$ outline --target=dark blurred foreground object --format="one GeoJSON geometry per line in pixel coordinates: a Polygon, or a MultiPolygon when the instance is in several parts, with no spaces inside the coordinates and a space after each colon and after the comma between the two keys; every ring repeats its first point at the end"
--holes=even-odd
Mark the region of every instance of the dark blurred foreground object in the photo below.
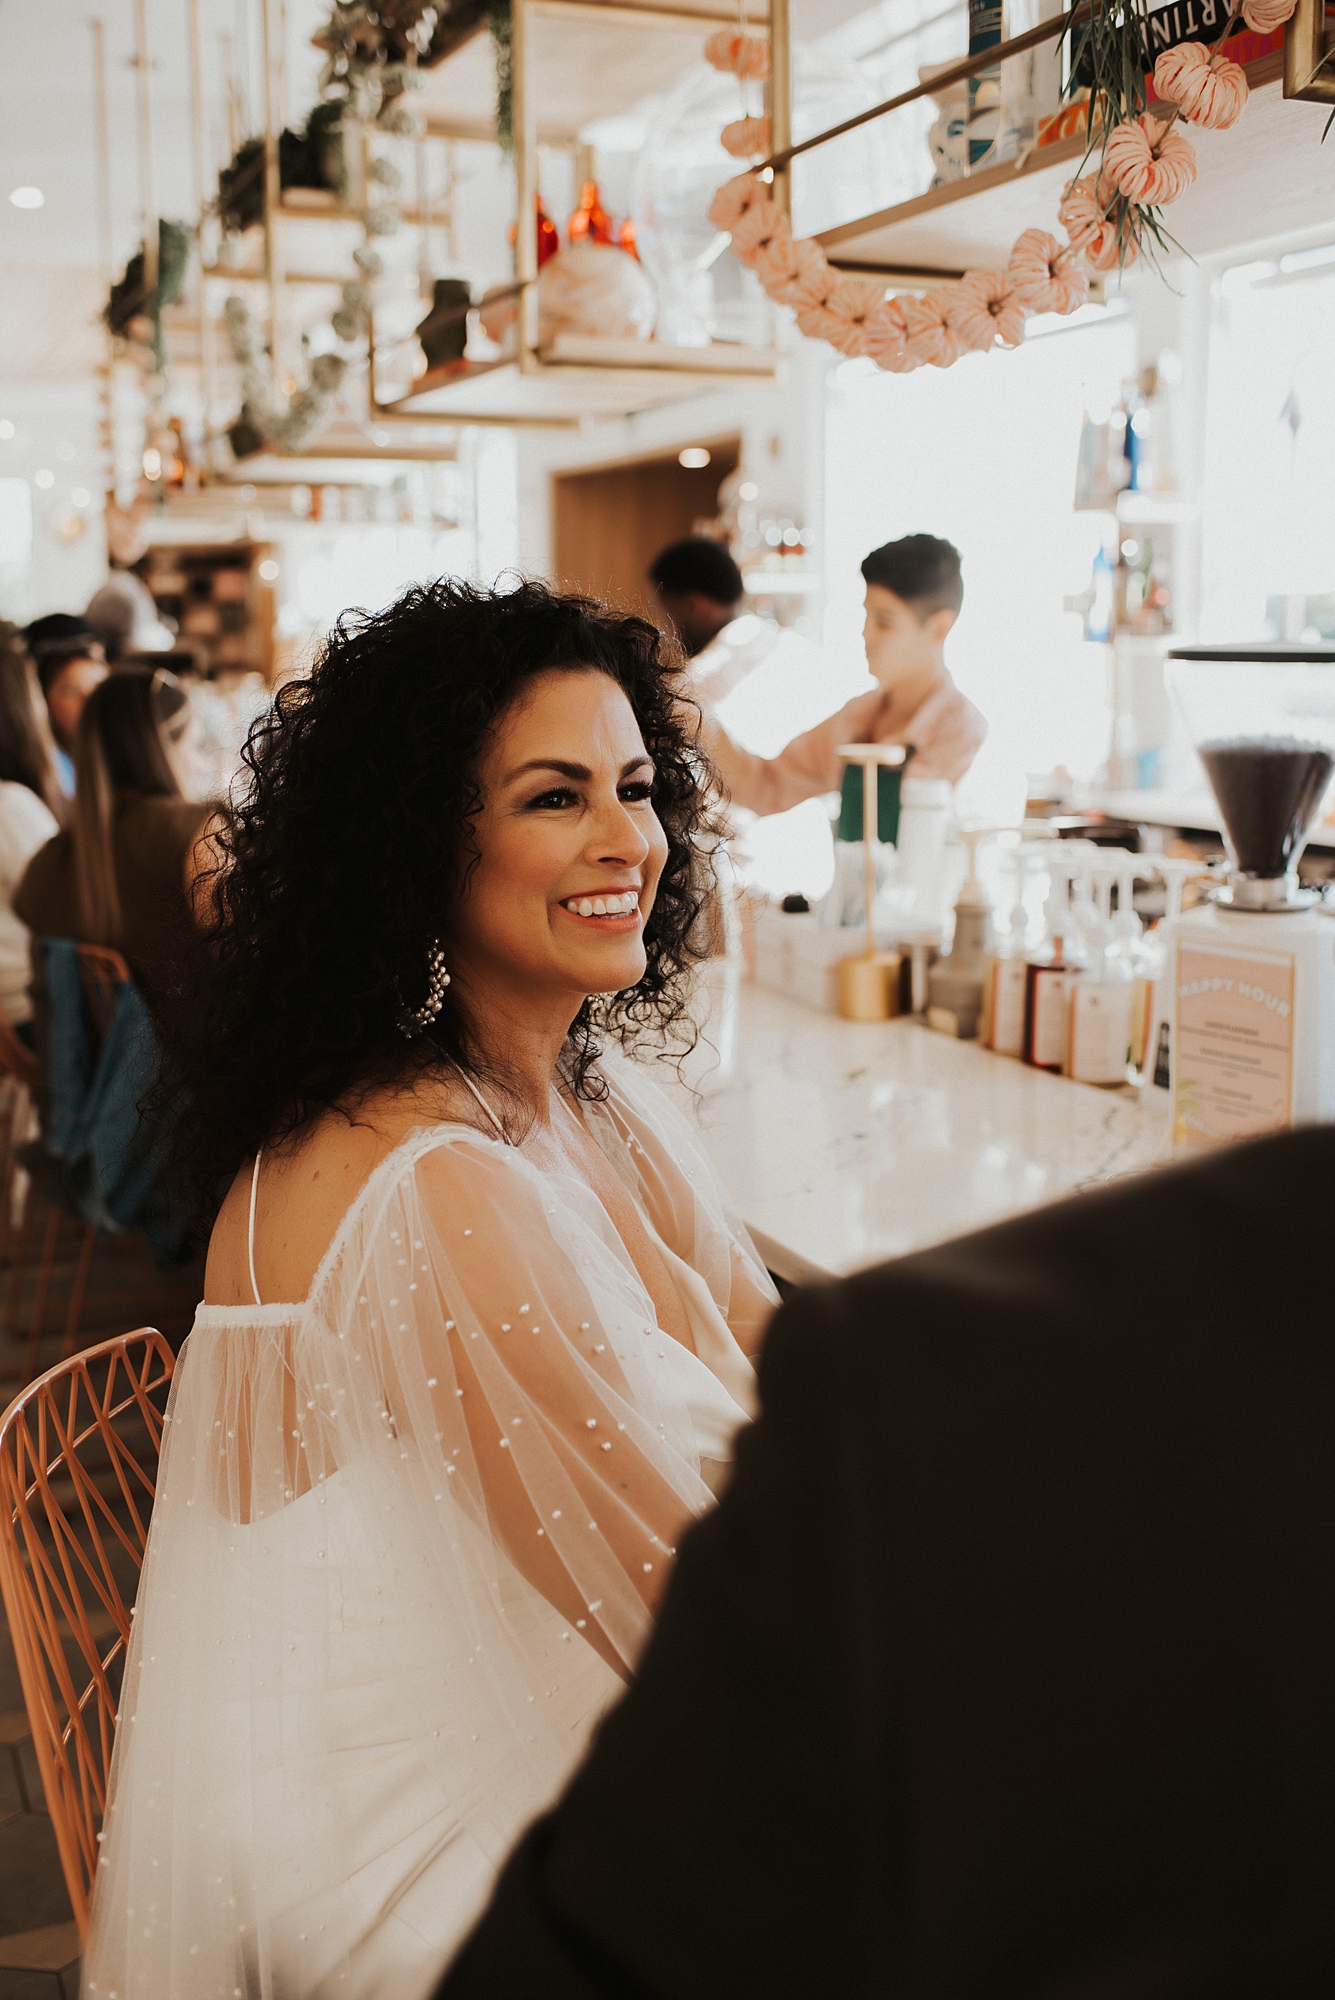
{"type": "Polygon", "coordinates": [[[1327,1280],[1302,1246],[1326,1242],[1335,1183],[1335,1129],[1291,1133],[1073,1200],[838,1284],[806,1290],[778,1313],[761,1363],[762,1418],[741,1440],[735,1478],[717,1510],[690,1531],[641,1670],[561,1802],[526,1835],[436,2000],[758,2000],[882,1994],[923,2000],[1304,2000],[1335,1992],[1335,1596],[1335,1458],[1329,1442],[1335,1378],[1327,1280]],[[1125,1248],[1138,1240],[1159,1245],[1155,1282],[1131,1289],[1125,1248]]]}

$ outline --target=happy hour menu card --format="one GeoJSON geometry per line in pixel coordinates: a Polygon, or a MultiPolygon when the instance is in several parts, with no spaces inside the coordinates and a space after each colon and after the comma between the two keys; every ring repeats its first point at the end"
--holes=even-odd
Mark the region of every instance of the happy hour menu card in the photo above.
{"type": "Polygon", "coordinates": [[[1179,941],[1177,957],[1177,1013],[1173,1140],[1176,1145],[1202,1150],[1223,1142],[1271,1133],[1290,1124],[1292,1091],[1294,962],[1291,954],[1234,948],[1224,952],[1179,941]]]}

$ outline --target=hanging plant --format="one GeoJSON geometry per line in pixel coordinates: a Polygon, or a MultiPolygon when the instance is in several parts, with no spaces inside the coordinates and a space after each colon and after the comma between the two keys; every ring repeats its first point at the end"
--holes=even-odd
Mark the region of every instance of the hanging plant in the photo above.
{"type": "Polygon", "coordinates": [[[139,317],[152,321],[151,345],[159,370],[165,365],[160,312],[178,300],[183,288],[191,246],[191,232],[185,225],[160,219],[158,233],[159,252],[157,286],[151,294],[145,291],[143,248],[131,258],[120,280],[112,287],[102,318],[116,336],[129,339],[131,322],[139,317]]]}
{"type": "Polygon", "coordinates": [[[394,136],[416,136],[420,123],[401,100],[420,83],[418,61],[432,51],[436,27],[450,10],[423,0],[379,0],[373,7],[362,0],[337,0],[327,20],[312,41],[328,54],[318,82],[322,99],[343,101],[357,122],[376,125],[394,136]]]}
{"type": "MultiPolygon", "coordinates": [[[[279,189],[308,188],[339,192],[345,180],[341,126],[342,104],[322,102],[313,108],[301,133],[285,128],[279,138],[279,189]]],[[[220,170],[214,208],[225,231],[239,233],[263,220],[264,200],[264,141],[253,137],[244,142],[229,165],[220,170]]]]}
{"type": "Polygon", "coordinates": [[[298,451],[314,437],[328,419],[347,364],[333,353],[319,356],[311,363],[309,386],[286,400],[275,392],[270,377],[267,352],[245,302],[235,294],[227,299],[224,311],[233,356],[241,367],[243,398],[241,415],[227,432],[236,458],[252,456],[267,444],[289,451],[298,451]]]}
{"type": "Polygon", "coordinates": [[[503,153],[509,155],[513,150],[512,97],[512,18],[510,0],[491,0],[488,9],[488,22],[495,64],[496,86],[496,137],[503,153]]]}

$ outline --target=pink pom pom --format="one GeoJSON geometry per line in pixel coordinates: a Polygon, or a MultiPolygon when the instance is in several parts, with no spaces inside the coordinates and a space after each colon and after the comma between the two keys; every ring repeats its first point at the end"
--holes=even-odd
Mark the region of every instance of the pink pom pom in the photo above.
{"type": "Polygon", "coordinates": [[[732,157],[745,159],[763,157],[770,152],[770,122],[767,117],[757,116],[734,121],[723,128],[720,136],[723,147],[732,157]]]}
{"type": "Polygon", "coordinates": [[[1017,302],[1031,312],[1068,314],[1087,302],[1089,280],[1083,273],[1072,270],[1072,253],[1046,231],[1030,229],[1023,232],[1014,245],[1008,266],[1007,283],[1017,302]]]}
{"type": "Polygon", "coordinates": [[[818,271],[828,269],[821,247],[810,239],[794,239],[789,235],[774,238],[756,254],[751,266],[768,296],[777,303],[800,305],[806,302],[806,295],[797,296],[795,290],[818,271]]]}
{"type": "Polygon", "coordinates": [[[1186,42],[1163,52],[1155,63],[1154,84],[1159,96],[1179,105],[1182,115],[1191,121],[1209,128],[1227,129],[1237,122],[1250,92],[1245,70],[1221,55],[1214,55],[1199,43],[1186,42]]]}
{"type": "Polygon", "coordinates": [[[841,325],[841,331],[835,336],[826,336],[841,354],[852,358],[868,352],[865,344],[869,325],[878,309],[886,302],[884,281],[848,275],[840,277],[827,302],[826,309],[841,325]]]}
{"type": "Polygon", "coordinates": [[[956,286],[945,286],[919,297],[904,296],[901,301],[906,328],[908,352],[917,364],[947,368],[958,359],[962,349],[947,320],[956,286]]]}
{"type": "Polygon", "coordinates": [[[1294,12],[1296,0],[1245,0],[1240,10],[1247,25],[1260,35],[1268,35],[1287,22],[1294,12]]]}
{"type": "Polygon", "coordinates": [[[759,201],[768,199],[769,191],[765,183],[753,174],[743,174],[731,179],[716,191],[707,210],[708,220],[721,231],[731,233],[751,208],[759,201]]]}
{"type": "Polygon", "coordinates": [[[897,297],[885,300],[868,315],[864,324],[862,352],[874,360],[879,368],[896,373],[909,372],[918,364],[908,352],[908,341],[902,300],[897,297]]]}
{"type": "Polygon", "coordinates": [[[711,35],[704,45],[705,60],[716,69],[746,79],[762,80],[769,76],[769,44],[764,39],[723,29],[711,35]]]}
{"type": "Polygon", "coordinates": [[[847,323],[823,305],[811,305],[801,308],[796,315],[796,325],[806,338],[823,340],[833,346],[847,329],[847,323]]]}
{"type": "Polygon", "coordinates": [[[791,234],[791,226],[788,219],[771,200],[765,199],[753,204],[731,231],[731,245],[734,255],[745,264],[750,264],[759,252],[771,246],[774,242],[791,234]]]}
{"type": "Polygon", "coordinates": [[[1147,112],[1137,119],[1119,124],[1108,137],[1104,155],[1104,168],[1122,195],[1140,206],[1173,202],[1194,180],[1197,172],[1194,151],[1186,137],[1163,124],[1147,112]]]}
{"type": "Polygon", "coordinates": [[[947,309],[947,322],[962,350],[989,352],[999,338],[1008,347],[1015,347],[1023,340],[1025,315],[1023,307],[1010,291],[1006,274],[999,271],[972,271],[954,287],[954,295],[947,309]]]}
{"type": "Polygon", "coordinates": [[[800,311],[825,307],[839,280],[840,274],[829,266],[821,251],[819,265],[814,265],[790,287],[789,302],[800,311]]]}

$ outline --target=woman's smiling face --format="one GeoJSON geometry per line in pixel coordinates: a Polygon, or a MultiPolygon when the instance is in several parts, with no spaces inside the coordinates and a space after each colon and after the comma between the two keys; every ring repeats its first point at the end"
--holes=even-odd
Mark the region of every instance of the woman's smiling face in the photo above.
{"type": "Polygon", "coordinates": [[[651,803],[654,770],[630,703],[615,681],[595,669],[558,669],[536,675],[500,722],[477,770],[483,805],[473,824],[479,857],[453,915],[448,952],[452,973],[462,977],[462,996],[507,988],[516,1001],[543,999],[571,1004],[572,1015],[588,994],[623,990],[637,984],[646,967],[643,933],[667,854],[667,840],[651,803]]]}

